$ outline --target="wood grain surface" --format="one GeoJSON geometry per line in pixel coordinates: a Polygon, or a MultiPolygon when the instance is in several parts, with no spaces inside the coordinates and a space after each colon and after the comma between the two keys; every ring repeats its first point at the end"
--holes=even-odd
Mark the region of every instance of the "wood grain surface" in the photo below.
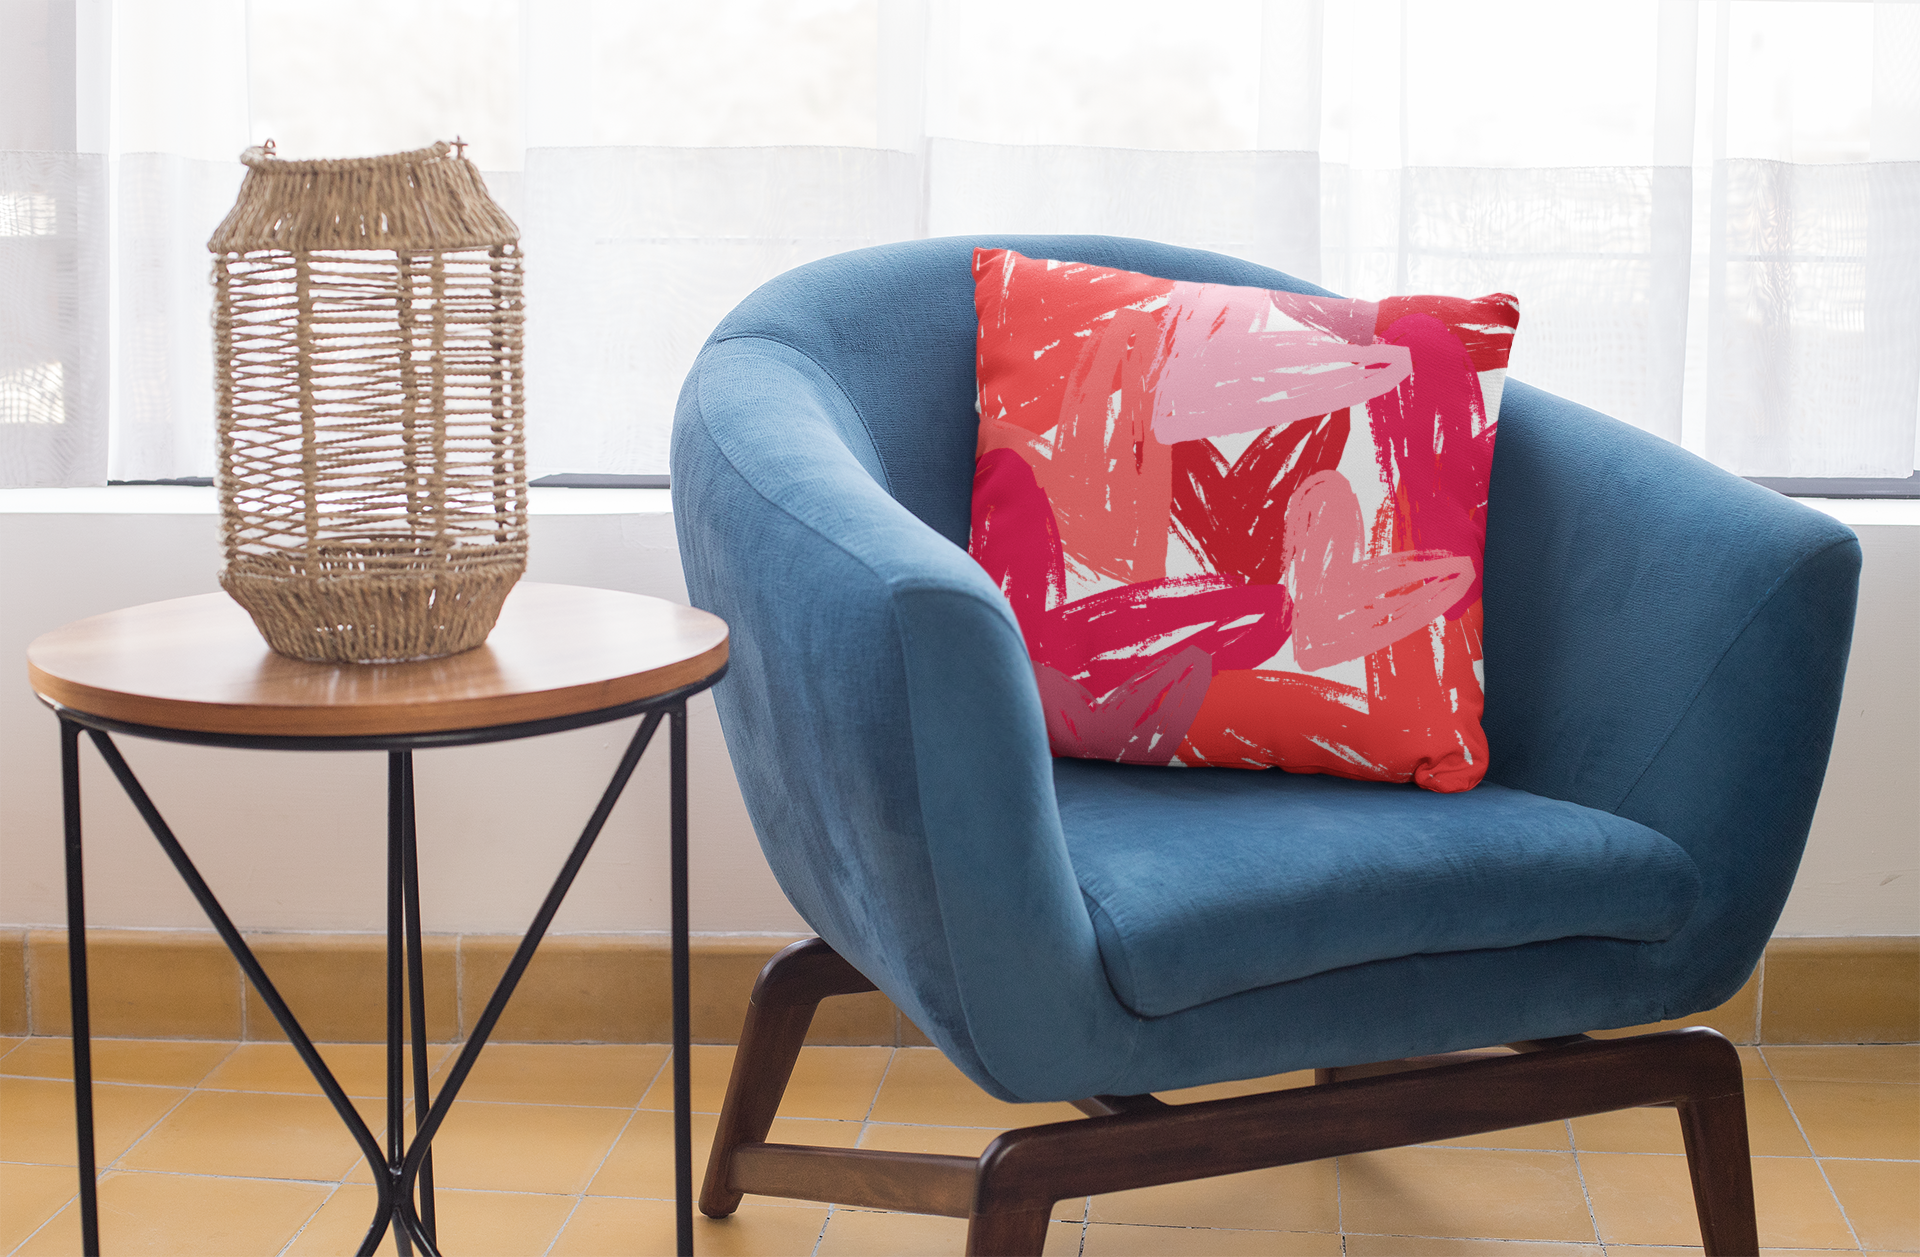
{"type": "Polygon", "coordinates": [[[728,627],[713,614],[651,597],[602,589],[522,582],[511,592],[485,645],[441,659],[389,664],[318,664],[271,653],[245,611],[223,592],[158,602],[84,619],[39,637],[28,648],[29,679],[35,693],[62,706],[112,720],[196,732],[284,736],[361,736],[471,729],[581,714],[653,697],[712,676],[728,659],[728,627]]]}

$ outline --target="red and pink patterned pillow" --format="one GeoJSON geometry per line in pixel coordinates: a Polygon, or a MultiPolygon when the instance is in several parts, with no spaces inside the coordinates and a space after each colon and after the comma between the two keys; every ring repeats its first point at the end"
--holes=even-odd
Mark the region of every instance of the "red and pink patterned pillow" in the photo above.
{"type": "Polygon", "coordinates": [[[1514,297],[1400,297],[1371,302],[1167,280],[1110,268],[975,250],[980,424],[970,550],[1010,600],[1030,650],[1054,755],[1160,765],[1270,766],[1461,792],[1486,772],[1480,645],[1482,553],[1499,394],[1518,314],[1514,297]]]}

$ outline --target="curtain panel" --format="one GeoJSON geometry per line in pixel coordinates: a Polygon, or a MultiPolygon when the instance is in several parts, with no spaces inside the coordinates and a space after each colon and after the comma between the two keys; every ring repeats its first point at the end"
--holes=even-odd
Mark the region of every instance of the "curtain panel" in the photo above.
{"type": "Polygon", "coordinates": [[[1143,0],[711,0],[698,6],[621,0],[257,0],[0,0],[0,422],[0,484],[37,485],[208,475],[212,465],[208,237],[238,189],[238,150],[271,137],[292,157],[395,151],[462,134],[522,232],[528,263],[529,448],[534,472],[662,473],[678,384],[710,327],[752,288],[787,268],[843,250],[921,236],[984,231],[1135,235],[1245,256],[1350,294],[1515,292],[1524,312],[1511,367],[1517,377],[1609,412],[1748,476],[1906,477],[1920,457],[1920,5],[1879,0],[1626,0],[1595,7],[1494,0],[1204,0],[1176,9],[1143,0]]]}

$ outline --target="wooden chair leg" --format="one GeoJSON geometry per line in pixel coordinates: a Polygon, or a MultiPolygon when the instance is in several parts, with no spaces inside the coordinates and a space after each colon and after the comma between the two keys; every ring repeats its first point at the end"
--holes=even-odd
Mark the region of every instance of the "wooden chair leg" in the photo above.
{"type": "Polygon", "coordinates": [[[1700,1028],[1609,1040],[1572,1039],[1500,1054],[1465,1053],[1335,1071],[1322,1085],[1173,1106],[1148,1096],[1100,1095],[1077,1102],[1090,1117],[1009,1131],[994,1139],[978,1158],[771,1144],[764,1142],[814,1007],[825,994],[868,989],[863,979],[821,943],[790,948],[790,973],[776,960],[762,975],[726,1100],[701,1207],[718,1217],[736,1208],[743,1192],[969,1218],[969,1254],[1040,1254],[1052,1208],[1060,1200],[1405,1146],[1635,1107],[1673,1104],[1681,1118],[1708,1257],[1753,1254],[1757,1248],[1739,1056],[1722,1035],[1700,1028]]]}
{"type": "Polygon", "coordinates": [[[1757,1226],[1743,1094],[1738,1091],[1708,1099],[1677,1104],[1706,1257],[1733,1257],[1758,1253],[1757,1226]]]}
{"type": "Polygon", "coordinates": [[[967,1257],[1041,1257],[1049,1220],[1050,1208],[1017,1209],[970,1214],[966,1248],[967,1257]]]}
{"type": "Polygon", "coordinates": [[[730,1187],[735,1150],[743,1144],[765,1141],[819,1002],[828,996],[872,991],[876,987],[819,938],[795,943],[774,956],[763,969],[754,987],[718,1124],[699,1203],[702,1212],[711,1217],[724,1217],[738,1209],[743,1193],[730,1187]]]}

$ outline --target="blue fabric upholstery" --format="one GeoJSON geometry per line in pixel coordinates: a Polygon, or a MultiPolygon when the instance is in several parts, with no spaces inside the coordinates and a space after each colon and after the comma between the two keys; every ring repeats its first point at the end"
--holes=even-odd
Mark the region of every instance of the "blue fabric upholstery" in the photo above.
{"type": "MultiPolygon", "coordinates": [[[[1698,899],[1675,930],[1654,906],[1632,939],[1578,935],[1369,960],[1261,985],[1153,1017],[1134,1011],[1114,988],[1066,829],[1036,692],[1018,627],[990,580],[964,553],[974,444],[971,249],[986,244],[1191,280],[1321,291],[1244,261],[1137,241],[1090,236],[933,239],[854,252],[796,269],[750,295],[715,331],[683,386],[672,447],[676,521],[691,600],[725,617],[733,630],[730,676],[714,691],[737,774],[773,872],[812,928],[892,997],[977,1083],[1006,1100],[1049,1100],[1132,1093],[1634,1024],[1701,1010],[1729,997],[1751,972],[1791,885],[1826,764],[1851,629],[1860,551],[1849,529],[1595,412],[1513,381],[1504,392],[1488,522],[1485,653],[1490,778],[1528,809],[1556,799],[1653,830],[1685,854],[1700,881],[1698,899]]],[[[1407,800],[1439,818],[1448,801],[1436,795],[1407,800]]]]}
{"type": "Polygon", "coordinates": [[[1699,877],[1685,853],[1656,831],[1609,813],[1486,783],[1467,793],[1440,796],[1417,788],[1266,771],[1180,771],[1058,758],[1054,766],[1056,794],[1068,850],[1095,929],[1107,976],[1121,1002],[1134,1012],[1157,1017],[1245,991],[1375,960],[1500,947],[1578,936],[1654,942],[1671,936],[1688,918],[1699,893],[1699,877]]]}

